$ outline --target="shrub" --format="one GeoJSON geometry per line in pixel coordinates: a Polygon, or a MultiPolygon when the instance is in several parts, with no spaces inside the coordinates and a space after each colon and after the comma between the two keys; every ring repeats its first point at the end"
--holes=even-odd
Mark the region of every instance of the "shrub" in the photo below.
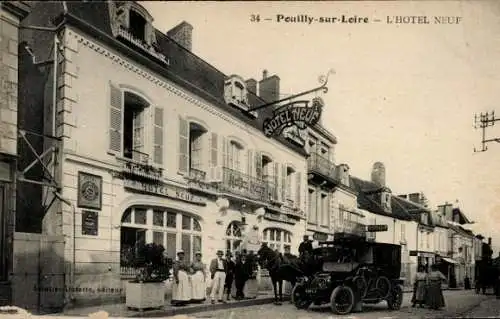
{"type": "Polygon", "coordinates": [[[136,277],[135,282],[162,282],[170,277],[170,271],[174,261],[170,258],[165,258],[163,254],[165,250],[163,246],[155,243],[149,243],[139,247],[137,256],[135,258],[134,265],[141,269],[136,277]]]}

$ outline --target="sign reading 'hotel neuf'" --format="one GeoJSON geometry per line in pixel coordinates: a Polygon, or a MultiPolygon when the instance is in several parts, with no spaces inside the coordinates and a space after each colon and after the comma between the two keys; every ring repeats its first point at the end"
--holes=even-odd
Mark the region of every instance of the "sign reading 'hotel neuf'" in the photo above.
{"type": "Polygon", "coordinates": [[[263,126],[263,130],[266,137],[270,137],[280,135],[286,127],[295,126],[302,130],[315,125],[320,120],[322,112],[323,104],[322,100],[319,98],[315,98],[311,101],[295,101],[279,107],[274,111],[272,117],[264,120],[263,126]]]}

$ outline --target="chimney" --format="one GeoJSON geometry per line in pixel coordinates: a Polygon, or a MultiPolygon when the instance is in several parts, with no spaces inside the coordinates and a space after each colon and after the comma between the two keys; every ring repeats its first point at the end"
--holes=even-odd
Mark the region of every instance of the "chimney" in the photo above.
{"type": "Polygon", "coordinates": [[[247,90],[247,98],[248,102],[251,107],[256,106],[258,105],[257,92],[257,81],[254,79],[249,79],[245,81],[247,90]]]}
{"type": "Polygon", "coordinates": [[[373,166],[371,176],[371,181],[375,183],[380,186],[386,186],[385,181],[385,168],[384,164],[380,162],[377,162],[373,164],[373,166]]]}
{"type": "Polygon", "coordinates": [[[490,237],[488,237],[488,245],[491,246],[492,244],[492,238],[490,237]]]}
{"type": "Polygon", "coordinates": [[[268,71],[264,69],[262,79],[259,83],[259,97],[268,103],[278,101],[280,98],[280,78],[276,75],[268,76],[268,71]]]}
{"type": "Polygon", "coordinates": [[[181,46],[190,51],[192,50],[192,34],[193,26],[187,22],[185,21],[184,21],[179,24],[167,32],[167,35],[181,46]]]}
{"type": "Polygon", "coordinates": [[[420,193],[412,193],[407,196],[409,196],[409,200],[412,202],[419,204],[421,204],[421,202],[420,193]]]}

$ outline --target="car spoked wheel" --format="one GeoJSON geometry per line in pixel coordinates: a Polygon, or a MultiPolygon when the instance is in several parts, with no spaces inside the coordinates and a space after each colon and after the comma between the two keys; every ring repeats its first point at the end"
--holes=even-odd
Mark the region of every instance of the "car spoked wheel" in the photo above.
{"type": "Polygon", "coordinates": [[[333,291],[331,295],[330,306],[332,310],[335,314],[343,315],[351,312],[354,306],[355,299],[354,297],[354,293],[351,287],[347,286],[337,286],[333,291]]]}
{"type": "Polygon", "coordinates": [[[305,291],[305,286],[301,285],[295,285],[295,287],[293,288],[291,296],[292,302],[296,307],[298,309],[306,309],[310,306],[311,302],[307,297],[305,291]]]}
{"type": "Polygon", "coordinates": [[[358,276],[353,279],[354,286],[359,293],[360,297],[363,298],[366,296],[367,292],[367,284],[366,280],[362,277],[360,276],[358,276]]]}
{"type": "Polygon", "coordinates": [[[392,310],[399,310],[401,307],[403,300],[403,293],[402,289],[400,285],[395,285],[392,290],[389,299],[387,300],[389,309],[392,310]]]}
{"type": "Polygon", "coordinates": [[[381,299],[385,299],[388,298],[391,292],[391,283],[388,278],[384,276],[379,276],[381,277],[377,278],[375,286],[379,293],[381,299]]]}

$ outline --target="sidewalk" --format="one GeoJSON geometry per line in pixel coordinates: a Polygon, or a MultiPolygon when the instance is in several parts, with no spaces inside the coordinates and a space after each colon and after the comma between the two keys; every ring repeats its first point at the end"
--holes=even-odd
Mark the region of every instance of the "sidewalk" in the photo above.
{"type": "MultiPolygon", "coordinates": [[[[184,314],[185,315],[199,312],[203,312],[258,305],[267,304],[274,302],[274,294],[270,291],[263,291],[254,299],[247,299],[238,301],[232,300],[226,303],[217,303],[213,305],[208,301],[201,304],[193,304],[182,307],[174,307],[167,303],[163,308],[155,310],[140,311],[127,309],[124,303],[103,305],[68,309],[62,313],[51,315],[54,316],[81,316],[85,317],[93,313],[104,311],[108,313],[109,317],[117,317],[121,318],[134,317],[166,317],[184,314]]],[[[289,300],[289,296],[284,296],[284,300],[289,300]]]]}

